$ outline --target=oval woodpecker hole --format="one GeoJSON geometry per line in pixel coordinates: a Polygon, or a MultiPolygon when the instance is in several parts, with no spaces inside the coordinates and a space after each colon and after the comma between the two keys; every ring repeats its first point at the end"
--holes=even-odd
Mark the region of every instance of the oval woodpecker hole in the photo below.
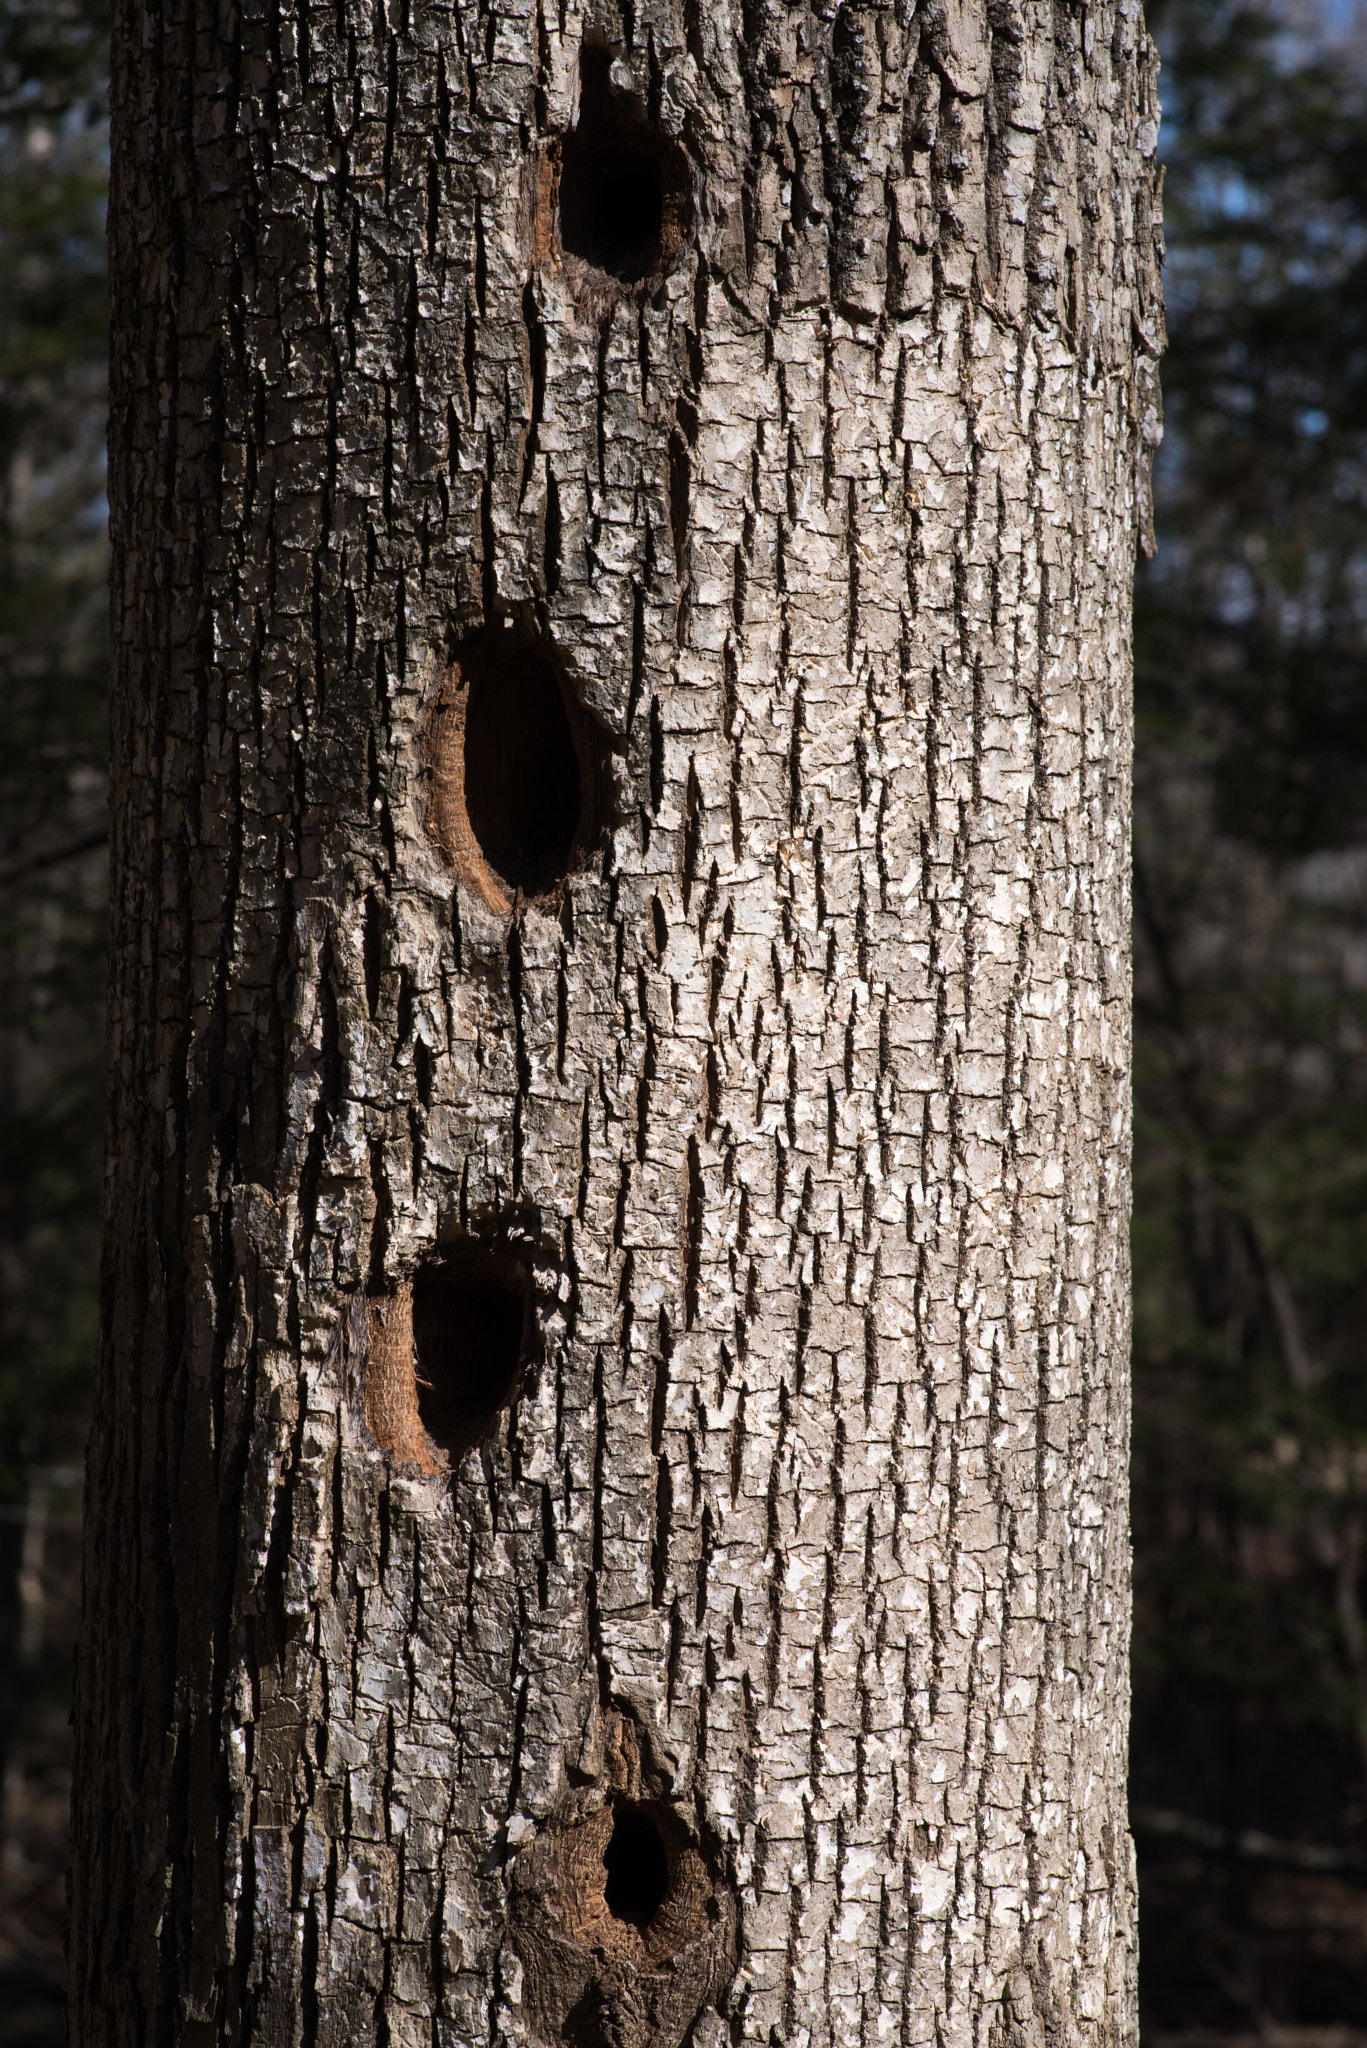
{"type": "Polygon", "coordinates": [[[577,850],[593,838],[597,773],[591,721],[573,704],[556,665],[540,641],[519,629],[494,627],[463,643],[444,677],[428,730],[427,755],[432,784],[429,828],[457,867],[496,910],[506,911],[517,897],[532,898],[549,894],[569,871],[577,850]]]}
{"type": "Polygon", "coordinates": [[[667,1894],[669,1883],[669,1859],[659,1827],[647,1812],[637,1807],[623,1806],[616,1809],[612,1833],[602,1855],[606,1874],[604,1899],[613,1918],[644,1930],[655,1918],[667,1894]]]}
{"type": "Polygon", "coordinates": [[[559,683],[549,663],[525,640],[479,667],[471,679],[465,730],[465,797],[471,828],[488,865],[502,881],[529,896],[541,894],[566,872],[580,820],[581,782],[578,759],[559,683]]]}
{"type": "Polygon", "coordinates": [[[483,1438],[516,1394],[527,1351],[531,1320],[528,1290],[520,1275],[488,1254],[467,1253],[446,1263],[422,1268],[414,1277],[412,1295],[414,1373],[419,1418],[433,1446],[452,1460],[483,1438]]]}
{"type": "Polygon", "coordinates": [[[586,45],[580,55],[580,103],[577,124],[562,143],[559,188],[559,228],[563,252],[628,285],[663,273],[677,250],[688,212],[688,169],[681,148],[654,129],[628,96],[615,90],[610,81],[610,53],[606,48],[586,45]]]}

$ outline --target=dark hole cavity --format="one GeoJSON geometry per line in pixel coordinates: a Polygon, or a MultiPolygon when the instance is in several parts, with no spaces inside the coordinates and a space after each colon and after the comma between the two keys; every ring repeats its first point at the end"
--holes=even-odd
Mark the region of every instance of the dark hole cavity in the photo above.
{"type": "Polygon", "coordinates": [[[585,47],[581,54],[581,91],[579,120],[563,144],[559,199],[561,240],[563,249],[628,284],[649,275],[660,263],[664,208],[661,143],[609,84],[609,52],[585,47]]]}
{"type": "Polygon", "coordinates": [[[495,633],[470,682],[465,729],[464,764],[465,803],[470,825],[487,863],[510,888],[531,896],[546,891],[566,872],[580,820],[581,794],[579,762],[559,683],[547,659],[532,645],[512,632],[495,633]]]}
{"type": "Polygon", "coordinates": [[[653,1920],[667,1892],[669,1879],[668,1859],[660,1831],[649,1815],[639,1808],[623,1807],[616,1811],[612,1835],[603,1856],[607,1875],[604,1896],[613,1917],[643,1929],[653,1920]]]}
{"type": "Polygon", "coordinates": [[[529,1306],[524,1286],[485,1255],[470,1255],[446,1265],[422,1268],[414,1278],[413,1325],[419,1415],[435,1446],[453,1455],[481,1440],[514,1393],[525,1348],[529,1306]]]}

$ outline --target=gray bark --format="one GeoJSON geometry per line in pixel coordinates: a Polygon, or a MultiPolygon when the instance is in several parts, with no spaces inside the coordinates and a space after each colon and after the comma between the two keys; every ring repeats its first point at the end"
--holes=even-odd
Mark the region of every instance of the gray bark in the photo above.
{"type": "Polygon", "coordinates": [[[1133,2039],[1134,1905],[1125,1811],[1129,618],[1156,411],[1155,59],[1133,0],[827,4],[394,0],[383,8],[151,0],[119,10],[113,167],[114,909],[104,1331],[90,1463],[72,1886],[72,2041],[93,2044],[531,2044],[1072,2044],[1133,2039]]]}

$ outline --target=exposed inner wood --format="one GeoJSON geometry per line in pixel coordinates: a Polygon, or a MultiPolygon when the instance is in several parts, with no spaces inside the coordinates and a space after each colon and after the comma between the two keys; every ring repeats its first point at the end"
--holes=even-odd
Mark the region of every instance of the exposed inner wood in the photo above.
{"type": "Polygon", "coordinates": [[[476,1248],[464,1247],[422,1267],[391,1295],[373,1298],[367,1303],[368,1337],[364,1397],[366,1421],[376,1441],[399,1466],[412,1465],[427,1474],[444,1470],[466,1449],[481,1441],[515,1398],[529,1357],[533,1327],[526,1275],[515,1263],[476,1248]]]}
{"type": "Polygon", "coordinates": [[[364,1393],[365,1420],[376,1443],[401,1467],[410,1465],[427,1474],[443,1469],[447,1459],[432,1442],[424,1426],[418,1405],[413,1334],[413,1283],[405,1281],[392,1295],[371,1299],[367,1304],[367,1351],[364,1393]]]}
{"type": "Polygon", "coordinates": [[[603,1708],[593,1718],[594,1740],[580,1761],[590,1767],[593,1785],[562,1795],[561,1811],[519,1856],[513,1870],[511,1932],[527,1973],[527,2002],[534,2030],[548,2041],[608,2038],[616,2029],[673,2044],[734,1971],[735,1904],[710,1876],[681,1809],[667,1798],[659,1766],[642,1755],[639,1723],[617,1708],[603,1708]]]}
{"type": "Polygon", "coordinates": [[[560,1833],[551,1867],[555,1874],[554,1902],[566,1935],[586,1948],[623,1958],[643,1970],[654,1970],[707,1929],[705,1906],[710,1890],[700,1855],[684,1835],[677,1819],[663,1806],[630,1806],[611,1801],[591,1818],[560,1833]],[[639,1817],[658,1836],[667,1869],[663,1899],[644,1924],[625,1918],[608,1904],[609,1852],[621,1820],[639,1817]]]}

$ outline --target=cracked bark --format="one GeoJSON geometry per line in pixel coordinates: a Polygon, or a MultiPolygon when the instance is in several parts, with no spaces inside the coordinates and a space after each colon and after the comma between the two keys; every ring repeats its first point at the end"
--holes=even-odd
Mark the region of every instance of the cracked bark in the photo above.
{"type": "Polygon", "coordinates": [[[114,905],[104,1323],[90,1473],[72,1882],[72,2039],[83,2044],[356,2044],[1087,2043],[1133,2040],[1133,1890],[1125,1811],[1129,615],[1156,420],[1155,58],[1132,0],[831,6],[433,0],[382,9],[147,0],[116,26],[113,179],[114,905]]]}

